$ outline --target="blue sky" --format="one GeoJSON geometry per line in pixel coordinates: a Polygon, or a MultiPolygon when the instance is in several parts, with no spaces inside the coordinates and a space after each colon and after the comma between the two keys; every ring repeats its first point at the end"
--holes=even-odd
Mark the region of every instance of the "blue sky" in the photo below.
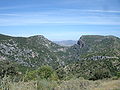
{"type": "Polygon", "coordinates": [[[49,39],[52,40],[77,40],[82,35],[114,35],[120,37],[120,0],[0,0],[0,33],[15,36],[28,36],[39,35],[43,35],[49,39]]]}

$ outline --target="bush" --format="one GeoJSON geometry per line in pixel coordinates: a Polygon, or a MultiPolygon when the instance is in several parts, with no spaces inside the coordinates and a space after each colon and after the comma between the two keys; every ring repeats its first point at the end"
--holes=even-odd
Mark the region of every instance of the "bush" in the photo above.
{"type": "Polygon", "coordinates": [[[117,73],[117,78],[120,78],[120,72],[117,73]]]}
{"type": "Polygon", "coordinates": [[[110,78],[111,76],[109,71],[105,70],[99,70],[95,72],[94,75],[88,80],[97,80],[106,78],[110,78]]]}
{"type": "Polygon", "coordinates": [[[46,79],[51,78],[51,77],[54,72],[55,71],[51,68],[53,67],[47,66],[44,66],[40,67],[37,71],[38,77],[39,75],[41,79],[46,79]]]}
{"type": "Polygon", "coordinates": [[[116,76],[112,77],[112,80],[118,80],[118,78],[119,77],[116,76]]]}
{"type": "Polygon", "coordinates": [[[31,80],[36,80],[37,78],[37,71],[35,70],[33,71],[27,72],[24,78],[26,80],[24,81],[31,80]]]}
{"type": "Polygon", "coordinates": [[[67,72],[62,68],[58,68],[60,69],[57,69],[57,74],[60,80],[66,80],[66,79],[68,76],[67,72]]]}
{"type": "Polygon", "coordinates": [[[48,66],[42,66],[38,69],[33,71],[27,72],[25,76],[25,80],[35,80],[40,79],[53,80],[58,80],[58,77],[56,73],[53,69],[52,67],[48,66]]]}
{"type": "Polygon", "coordinates": [[[14,63],[12,63],[8,61],[1,61],[0,64],[0,76],[2,79],[5,75],[8,76],[13,76],[18,74],[18,71],[14,63]]]}

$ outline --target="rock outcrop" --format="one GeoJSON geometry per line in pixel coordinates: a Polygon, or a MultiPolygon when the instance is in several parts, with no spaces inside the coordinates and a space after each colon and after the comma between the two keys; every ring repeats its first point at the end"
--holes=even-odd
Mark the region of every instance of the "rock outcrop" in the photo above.
{"type": "Polygon", "coordinates": [[[81,48],[82,48],[86,45],[85,44],[82,40],[81,38],[80,38],[77,43],[80,47],[81,48]]]}

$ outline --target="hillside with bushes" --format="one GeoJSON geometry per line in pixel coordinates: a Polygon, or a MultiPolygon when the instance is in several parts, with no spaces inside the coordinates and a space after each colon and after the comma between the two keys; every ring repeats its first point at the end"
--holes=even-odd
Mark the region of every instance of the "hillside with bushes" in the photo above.
{"type": "MultiPolygon", "coordinates": [[[[5,90],[4,88],[13,88],[9,90],[16,90],[16,89],[21,87],[21,89],[19,90],[95,90],[100,90],[97,88],[101,88],[105,87],[105,89],[108,85],[113,84],[118,88],[114,89],[118,89],[120,88],[118,84],[120,80],[119,81],[120,75],[120,38],[113,36],[88,35],[85,35],[81,36],[77,43],[72,46],[68,47],[60,46],[45,38],[44,36],[40,35],[28,37],[16,37],[8,36],[0,34],[0,85],[0,89],[5,90]],[[111,79],[112,83],[109,83],[111,79]],[[28,84],[31,87],[27,87],[28,84]],[[25,89],[22,89],[22,85],[25,89]]],[[[102,90],[104,89],[99,89],[102,90]]]]}

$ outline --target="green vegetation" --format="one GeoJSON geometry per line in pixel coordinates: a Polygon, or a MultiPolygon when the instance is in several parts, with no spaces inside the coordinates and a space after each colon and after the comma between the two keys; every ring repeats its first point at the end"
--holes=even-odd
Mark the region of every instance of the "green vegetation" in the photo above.
{"type": "Polygon", "coordinates": [[[120,72],[117,72],[117,78],[120,78],[120,72]]]}
{"type": "Polygon", "coordinates": [[[0,61],[0,78],[3,78],[5,76],[14,76],[18,74],[18,69],[16,68],[14,63],[6,61],[0,61]]]}
{"type": "Polygon", "coordinates": [[[58,77],[55,71],[54,71],[52,67],[48,66],[42,66],[36,70],[32,71],[26,73],[25,78],[25,80],[35,80],[40,79],[53,80],[58,80],[58,77]]]}
{"type": "Polygon", "coordinates": [[[104,90],[103,87],[106,90],[110,90],[108,89],[113,88],[113,90],[116,90],[120,88],[119,84],[117,83],[120,83],[119,77],[120,79],[120,39],[116,37],[112,36],[106,36],[90,35],[82,36],[78,42],[78,43],[70,47],[66,47],[60,46],[52,42],[40,35],[26,38],[20,37],[13,37],[2,35],[0,35],[0,90],[54,90],[104,90]],[[109,87],[113,85],[115,87],[109,87]]]}
{"type": "Polygon", "coordinates": [[[75,78],[84,77],[85,79],[94,80],[102,79],[106,78],[110,78],[117,75],[115,74],[120,71],[119,61],[117,58],[116,60],[110,59],[104,59],[102,60],[81,60],[77,62],[70,64],[64,67],[59,68],[57,71],[59,77],[63,80],[71,78],[75,78]]]}

